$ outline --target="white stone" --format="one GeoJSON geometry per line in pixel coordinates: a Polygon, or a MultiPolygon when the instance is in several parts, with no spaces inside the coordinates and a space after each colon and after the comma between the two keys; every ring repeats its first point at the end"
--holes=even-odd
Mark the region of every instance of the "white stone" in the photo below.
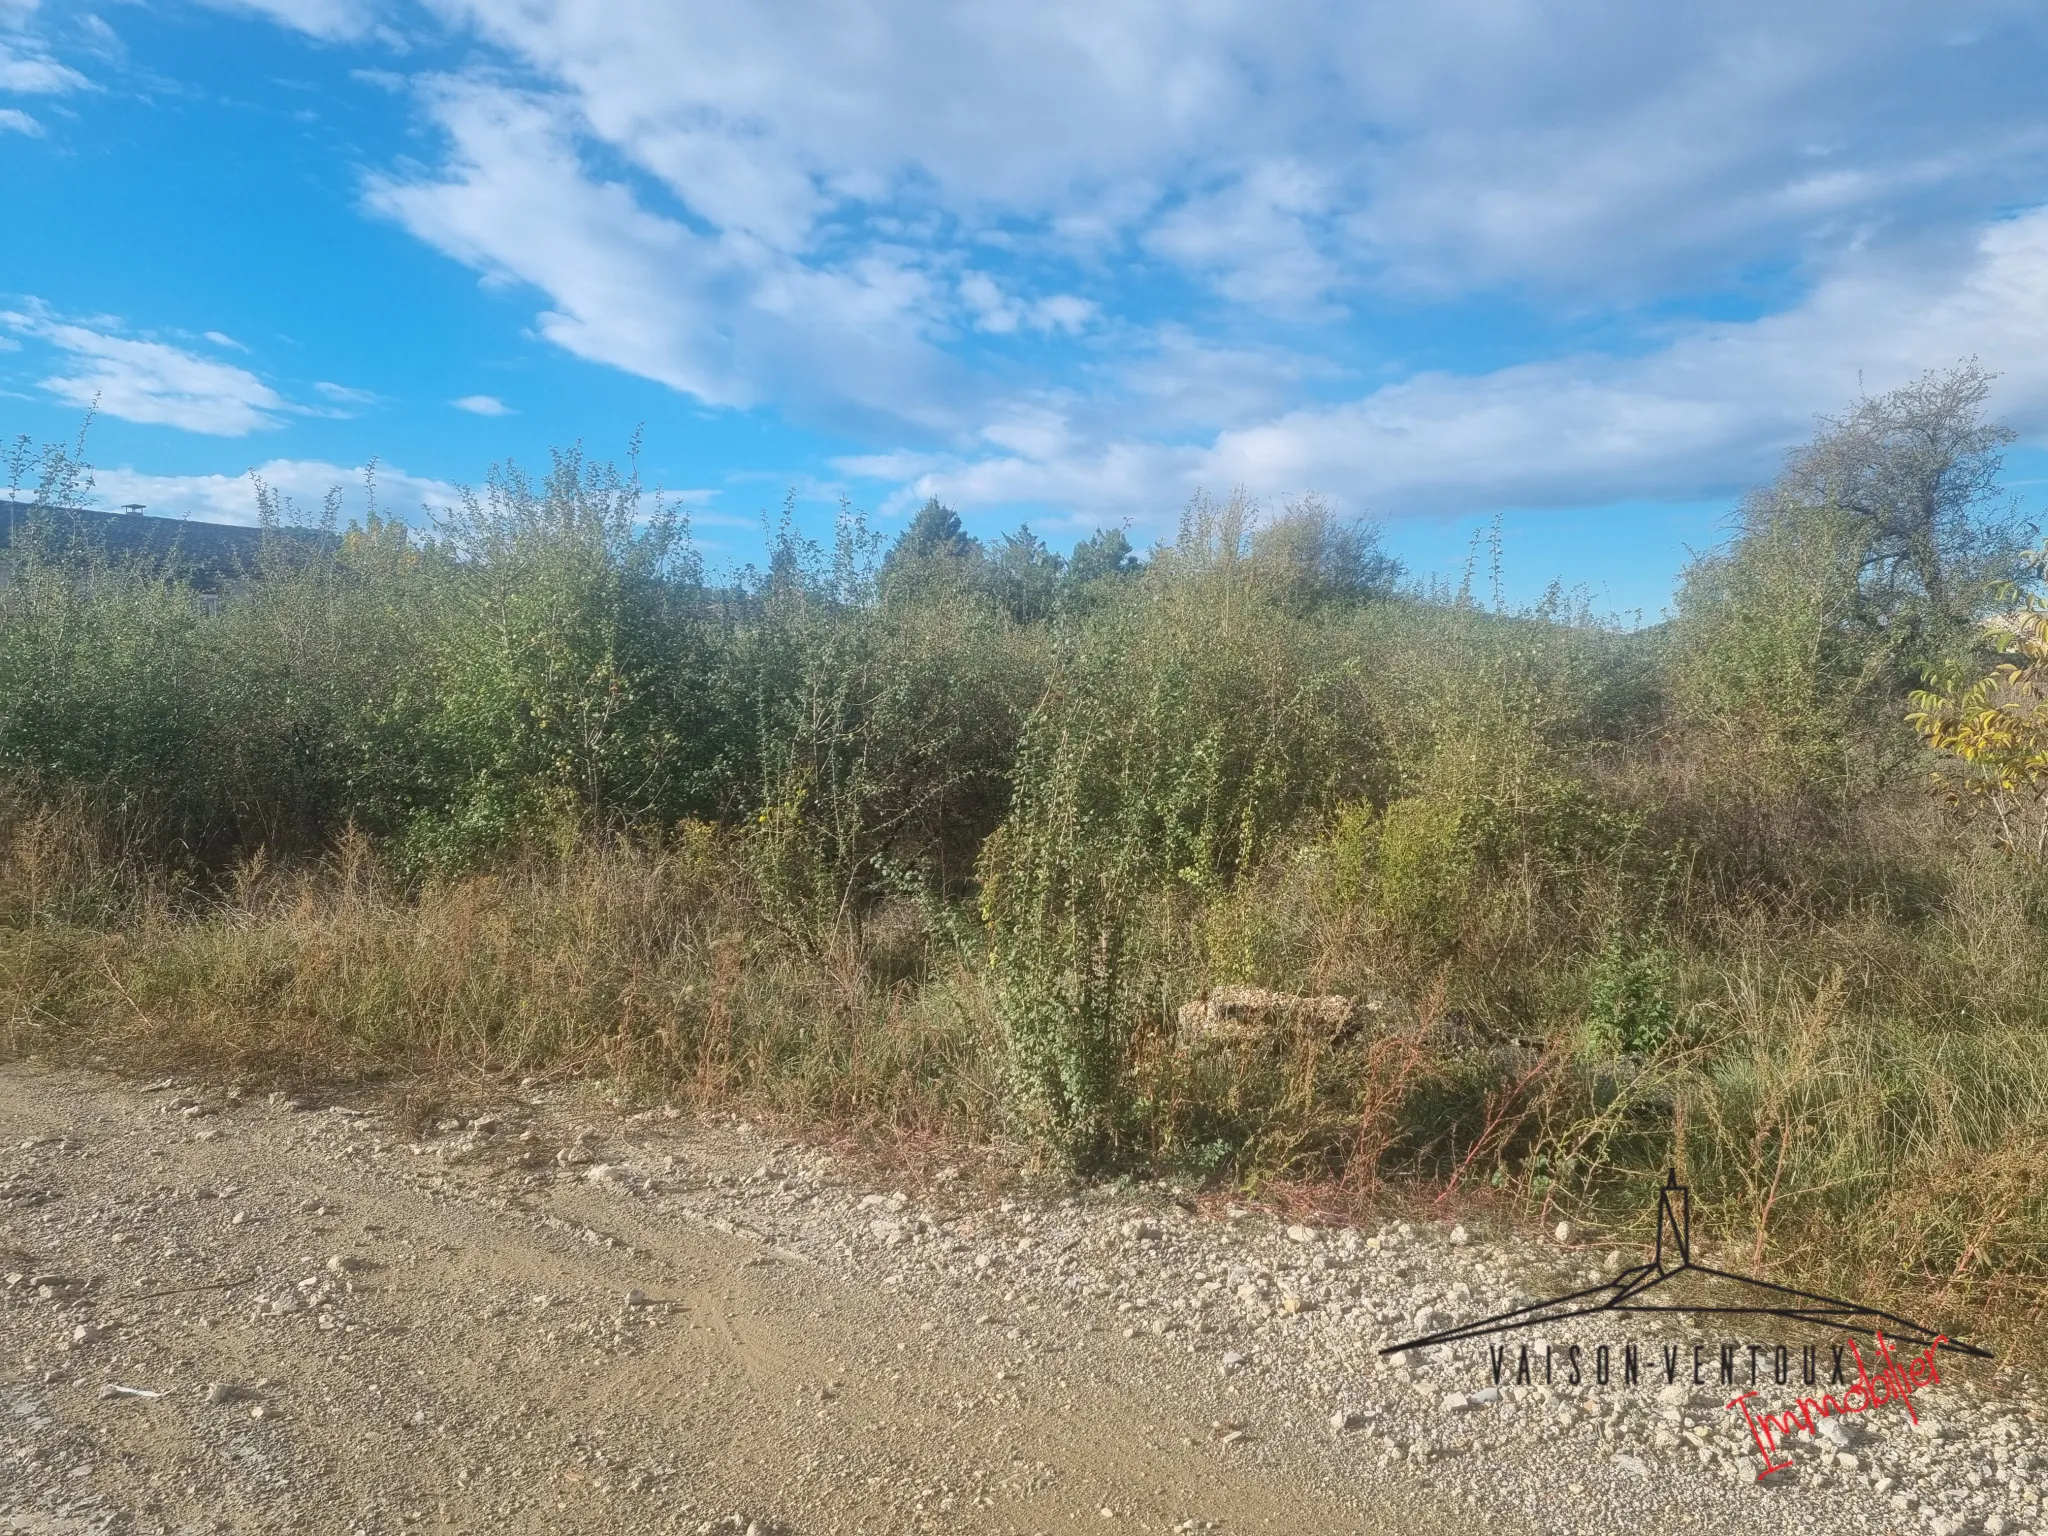
{"type": "Polygon", "coordinates": [[[1298,1244],[1311,1244],[1317,1241],[1316,1230],[1308,1226],[1296,1224],[1288,1227],[1285,1235],[1289,1240],[1298,1244]]]}
{"type": "Polygon", "coordinates": [[[1563,1246],[1572,1242],[1573,1232],[1572,1224],[1567,1220],[1561,1220],[1556,1225],[1554,1232],[1555,1241],[1563,1246]]]}
{"type": "Polygon", "coordinates": [[[1470,1236],[1466,1228],[1461,1225],[1454,1225],[1449,1235],[1449,1242],[1455,1246],[1464,1246],[1470,1242],[1470,1236]]]}

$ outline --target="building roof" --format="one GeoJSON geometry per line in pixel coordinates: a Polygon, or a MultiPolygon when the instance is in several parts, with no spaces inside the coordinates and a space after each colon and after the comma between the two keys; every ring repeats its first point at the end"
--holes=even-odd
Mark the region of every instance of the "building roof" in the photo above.
{"type": "MultiPolygon", "coordinates": [[[[197,583],[211,584],[253,568],[267,532],[261,528],[220,524],[92,509],[58,507],[0,499],[0,551],[9,548],[38,521],[69,545],[103,549],[111,558],[144,558],[181,566],[197,583]]],[[[286,527],[267,531],[289,554],[305,557],[335,546],[335,536],[315,529],[286,527]]]]}

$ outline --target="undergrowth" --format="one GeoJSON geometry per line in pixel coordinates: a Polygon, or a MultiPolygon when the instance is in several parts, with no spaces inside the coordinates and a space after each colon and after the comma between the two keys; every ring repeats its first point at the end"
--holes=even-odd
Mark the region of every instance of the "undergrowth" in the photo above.
{"type": "Polygon", "coordinates": [[[539,482],[506,472],[432,537],[378,517],[323,542],[278,543],[205,603],[193,572],[111,557],[62,515],[81,478],[60,452],[26,491],[56,508],[13,544],[0,601],[0,1043],[7,1051],[192,1066],[269,1080],[383,1072],[595,1075],[667,1095],[918,1137],[1008,1138],[1083,1173],[1151,1172],[1286,1199],[1468,1201],[1646,1240],[1664,1170],[1683,1170],[1701,1231],[1730,1257],[2023,1343],[2048,1303],[2048,875],[2009,838],[1931,795],[1905,709],[1914,675],[1987,666],[1977,626],[2017,556],[1969,378],[1948,374],[1851,412],[1746,504],[1733,539],[1690,569],[1668,624],[1624,632],[1557,593],[1528,610],[1403,584],[1370,535],[1310,503],[1267,518],[1243,501],[1200,503],[1146,560],[1104,533],[1063,561],[1025,532],[984,549],[935,503],[888,549],[849,511],[828,549],[773,525],[767,568],[708,582],[679,519],[647,511],[633,478],[565,457],[539,482]],[[1192,1049],[1178,1011],[1226,983],[1353,1000],[1370,1027],[1192,1049]],[[1924,524],[1855,516],[1886,493],[1924,524]]]}

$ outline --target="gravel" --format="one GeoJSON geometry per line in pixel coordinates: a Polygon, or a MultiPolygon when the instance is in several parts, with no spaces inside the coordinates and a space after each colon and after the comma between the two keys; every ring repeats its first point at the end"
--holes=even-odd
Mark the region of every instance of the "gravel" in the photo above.
{"type": "MultiPolygon", "coordinates": [[[[1713,1350],[1719,1335],[1670,1320],[1625,1335],[1647,1347],[1640,1384],[1603,1386],[1494,1378],[1486,1341],[1380,1357],[1385,1343],[1584,1285],[1604,1264],[1562,1229],[1543,1241],[1410,1220],[1359,1230],[1283,1221],[1165,1187],[995,1189],[947,1168],[917,1183],[723,1116],[622,1112],[566,1090],[530,1089],[414,1129],[373,1097],[334,1107],[171,1079],[145,1087],[16,1064],[0,1083],[0,1530],[617,1531],[1295,1531],[1826,1529],[1879,1532],[2043,1533],[2044,1415],[2038,1384],[1944,1358],[1944,1384],[1918,1393],[1919,1429],[1889,1406],[1791,1446],[1792,1469],[1758,1484],[1756,1455],[1722,1388],[1663,1381],[1662,1343],[1713,1350]]],[[[1623,1333],[1567,1323],[1520,1343],[1619,1347],[1623,1333]]]]}

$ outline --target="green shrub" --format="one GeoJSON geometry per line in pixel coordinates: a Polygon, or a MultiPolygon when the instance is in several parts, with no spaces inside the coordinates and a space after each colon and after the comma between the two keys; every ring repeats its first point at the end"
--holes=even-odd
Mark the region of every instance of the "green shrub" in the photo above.
{"type": "Polygon", "coordinates": [[[1585,1019],[1589,1040],[1603,1049],[1646,1055],[1659,1049],[1671,1039],[1677,1020],[1675,956],[1655,944],[1631,944],[1619,931],[1611,932],[1592,965],[1587,985],[1585,1019]]]}

